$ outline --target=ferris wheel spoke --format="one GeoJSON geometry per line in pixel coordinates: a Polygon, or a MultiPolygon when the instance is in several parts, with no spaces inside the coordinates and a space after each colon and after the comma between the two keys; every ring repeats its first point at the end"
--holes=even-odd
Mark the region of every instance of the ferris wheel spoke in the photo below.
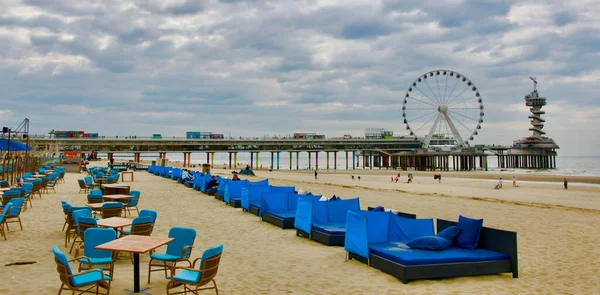
{"type": "Polygon", "coordinates": [[[432,99],[423,92],[422,90],[415,86],[414,88],[418,90],[421,94],[431,101],[432,103],[427,103],[423,101],[420,101],[427,104],[428,104],[432,106],[437,107],[438,105],[435,100],[432,99]],[[435,104],[432,104],[433,102],[435,104]]]}
{"type": "Polygon", "coordinates": [[[449,98],[452,97],[453,93],[454,93],[455,89],[459,82],[459,79],[456,79],[456,81],[449,95],[445,98],[444,103],[446,104],[449,98]]]}
{"type": "Polygon", "coordinates": [[[468,98],[467,98],[463,100],[455,102],[451,104],[448,104],[448,107],[454,106],[454,105],[462,103],[473,99],[477,97],[478,96],[473,96],[468,98]]]}
{"type": "Polygon", "coordinates": [[[439,104],[441,104],[441,102],[437,97],[435,93],[429,84],[427,80],[428,79],[424,79],[425,84],[427,85],[429,89],[432,94],[432,95],[435,99],[435,101],[439,104]]]}
{"type": "Polygon", "coordinates": [[[434,110],[419,116],[415,118],[410,119],[410,120],[407,117],[407,121],[411,121],[415,121],[429,115],[433,114],[433,113],[437,112],[437,109],[434,109],[434,110]]]}
{"type": "Polygon", "coordinates": [[[468,132],[470,133],[471,132],[471,128],[467,127],[464,123],[453,116],[451,115],[453,114],[449,114],[449,116],[454,118],[454,121],[459,122],[457,123],[464,127],[467,131],[468,132]]]}
{"type": "Polygon", "coordinates": [[[410,98],[425,104],[437,109],[438,106],[425,101],[424,101],[412,96],[409,96],[409,98],[410,98]]]}
{"type": "Polygon", "coordinates": [[[440,100],[440,103],[442,103],[444,98],[443,97],[440,90],[439,82],[437,76],[437,74],[434,76],[435,78],[436,83],[439,96],[440,100]]]}
{"type": "Polygon", "coordinates": [[[416,135],[418,131],[419,131],[435,117],[438,117],[436,116],[432,116],[430,119],[425,122],[417,129],[412,132],[416,135]]]}
{"type": "Polygon", "coordinates": [[[445,104],[447,105],[451,105],[451,103],[461,96],[462,96],[462,94],[469,89],[469,87],[465,87],[459,94],[454,97],[449,101],[445,104]]]}
{"type": "Polygon", "coordinates": [[[443,101],[441,102],[445,102],[447,91],[448,85],[448,81],[449,75],[446,75],[445,80],[444,88],[444,92],[443,101]]]}
{"type": "Polygon", "coordinates": [[[449,109],[448,113],[455,114],[453,115],[464,117],[462,118],[466,118],[477,122],[480,120],[478,118],[474,118],[461,114],[458,113],[450,110],[449,109]]]}

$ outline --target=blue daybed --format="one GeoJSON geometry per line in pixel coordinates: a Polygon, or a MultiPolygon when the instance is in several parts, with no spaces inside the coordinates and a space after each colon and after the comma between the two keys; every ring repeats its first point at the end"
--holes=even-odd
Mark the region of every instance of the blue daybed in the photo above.
{"type": "Polygon", "coordinates": [[[313,202],[317,201],[322,197],[310,194],[306,195],[300,195],[294,192],[269,192],[267,193],[263,193],[261,200],[260,211],[259,216],[261,216],[262,220],[282,228],[283,229],[294,228],[294,224],[295,220],[298,201],[301,198],[313,202]]]}
{"type": "MultiPolygon", "coordinates": [[[[408,280],[506,273],[512,273],[513,278],[518,278],[517,245],[516,233],[512,232],[483,227],[480,232],[477,247],[473,249],[461,248],[455,245],[439,251],[415,249],[409,247],[405,244],[416,238],[434,235],[433,219],[414,219],[401,217],[389,212],[359,211],[349,211],[347,218],[347,228],[345,244],[348,259],[355,259],[381,270],[398,278],[405,284],[408,280]]],[[[438,233],[459,223],[440,219],[436,219],[438,233]]]]}
{"type": "Polygon", "coordinates": [[[343,246],[345,240],[347,211],[352,210],[360,210],[359,198],[343,200],[313,201],[306,199],[299,199],[298,202],[294,226],[297,230],[295,235],[306,237],[329,246],[343,246]]]}

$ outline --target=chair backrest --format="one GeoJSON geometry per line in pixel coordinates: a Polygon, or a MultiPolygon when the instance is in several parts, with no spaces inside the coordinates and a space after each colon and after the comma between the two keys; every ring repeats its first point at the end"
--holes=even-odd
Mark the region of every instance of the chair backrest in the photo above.
{"type": "Polygon", "coordinates": [[[19,191],[6,191],[2,197],[2,206],[5,206],[14,199],[22,197],[21,196],[21,192],[19,191]]]}
{"type": "Polygon", "coordinates": [[[10,186],[9,182],[5,180],[1,180],[3,181],[0,181],[0,188],[9,188],[10,186]]]}
{"type": "Polygon", "coordinates": [[[139,190],[133,190],[131,191],[130,191],[129,195],[133,197],[139,198],[141,193],[139,190]]]}
{"type": "Polygon", "coordinates": [[[9,211],[10,211],[12,207],[12,203],[9,202],[9,203],[5,205],[0,216],[0,224],[2,224],[5,220],[5,216],[7,216],[9,211]]]}
{"type": "Polygon", "coordinates": [[[218,246],[211,248],[205,250],[202,256],[199,267],[201,271],[200,281],[199,279],[198,285],[203,285],[211,281],[217,274],[220,260],[223,249],[223,244],[218,245],[218,246]]]}
{"type": "MultiPolygon", "coordinates": [[[[170,229],[168,237],[176,239],[168,244],[167,247],[166,253],[170,255],[179,256],[181,255],[184,247],[187,246],[191,246],[194,244],[196,233],[195,229],[191,228],[187,228],[175,226],[170,229]]],[[[183,258],[189,258],[190,252],[191,254],[191,249],[188,249],[184,254],[183,258]]]]}
{"type": "Polygon", "coordinates": [[[85,185],[86,183],[88,187],[92,185],[93,184],[92,177],[88,176],[85,176],[84,179],[85,185]]]}
{"type": "Polygon", "coordinates": [[[148,216],[152,218],[152,223],[156,223],[157,213],[155,210],[146,209],[142,209],[139,214],[139,217],[146,216],[148,216]]]}
{"type": "Polygon", "coordinates": [[[153,221],[151,217],[149,216],[141,216],[143,217],[139,217],[135,218],[132,222],[130,235],[143,235],[148,236],[151,234],[153,226],[153,221]]]}
{"type": "Polygon", "coordinates": [[[103,258],[112,257],[112,251],[108,250],[98,250],[94,248],[99,245],[117,239],[116,232],[114,229],[106,228],[90,228],[85,231],[84,236],[84,256],[92,258],[103,258]]]}
{"type": "Polygon", "coordinates": [[[96,228],[98,227],[96,219],[91,217],[79,217],[78,220],[78,226],[80,233],[78,234],[83,235],[85,235],[85,233],[88,229],[92,228],[96,228]]]}
{"type": "Polygon", "coordinates": [[[92,189],[90,192],[90,194],[94,195],[101,196],[103,195],[101,190],[99,189],[92,189]]]}
{"type": "Polygon", "coordinates": [[[31,192],[33,188],[33,184],[31,183],[23,183],[21,187],[21,188],[25,190],[27,196],[28,195],[31,193],[31,192]]]}
{"type": "Polygon", "coordinates": [[[102,206],[102,218],[118,217],[122,217],[123,203],[119,202],[105,202],[102,206]]]}
{"type": "Polygon", "coordinates": [[[102,195],[88,194],[87,197],[87,202],[90,203],[103,203],[103,199],[102,195]]]}
{"type": "Polygon", "coordinates": [[[81,234],[81,232],[79,226],[79,219],[83,217],[91,217],[91,213],[89,210],[81,209],[80,210],[76,210],[72,212],[72,214],[73,224],[74,224],[76,228],[76,232],[79,234],[81,234]]]}
{"type": "Polygon", "coordinates": [[[21,197],[17,198],[13,198],[11,201],[12,205],[11,211],[10,209],[9,216],[12,217],[16,217],[20,215],[22,208],[23,205],[26,199],[24,198],[19,198],[21,197]]]}
{"type": "Polygon", "coordinates": [[[78,179],[78,182],[80,189],[87,189],[88,187],[83,179],[78,179]]]}
{"type": "Polygon", "coordinates": [[[60,279],[62,283],[68,285],[68,286],[72,286],[71,278],[70,280],[68,276],[73,274],[69,264],[67,256],[63,253],[62,253],[56,245],[52,249],[55,259],[55,261],[57,265],[57,271],[59,274],[60,279]]]}

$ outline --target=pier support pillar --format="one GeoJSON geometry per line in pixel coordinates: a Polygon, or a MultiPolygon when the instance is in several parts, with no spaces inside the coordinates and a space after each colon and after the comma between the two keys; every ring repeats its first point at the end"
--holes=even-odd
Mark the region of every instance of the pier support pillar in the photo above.
{"type": "Polygon", "coordinates": [[[280,166],[280,152],[277,152],[277,170],[279,170],[280,166]]]}
{"type": "Polygon", "coordinates": [[[207,152],[206,155],[206,164],[209,164],[210,162],[210,152],[207,152]]]}
{"type": "Polygon", "coordinates": [[[187,156],[188,163],[188,167],[192,166],[191,165],[191,154],[193,153],[189,152],[188,153],[188,158],[187,156]]]}
{"type": "Polygon", "coordinates": [[[296,170],[299,170],[299,153],[301,152],[296,152],[296,170]]]}
{"type": "Polygon", "coordinates": [[[232,167],[232,152],[227,153],[229,154],[228,157],[228,168],[231,169],[232,167]]]}
{"type": "Polygon", "coordinates": [[[255,164],[256,162],[255,166],[255,169],[258,169],[259,167],[259,152],[256,152],[256,159],[255,164]]]}
{"type": "Polygon", "coordinates": [[[369,153],[369,166],[371,170],[373,167],[373,155],[372,151],[370,152],[369,153]]]}
{"type": "Polygon", "coordinates": [[[293,152],[289,152],[289,170],[292,170],[292,156],[293,152]]]}
{"type": "Polygon", "coordinates": [[[210,165],[211,169],[214,169],[214,160],[215,152],[212,152],[211,155],[211,161],[210,165]]]}
{"type": "Polygon", "coordinates": [[[348,162],[349,164],[348,159],[348,151],[345,151],[346,157],[346,169],[347,171],[349,167],[348,162]]]}
{"type": "Polygon", "coordinates": [[[329,170],[329,153],[327,150],[326,155],[326,170],[329,170]]]}
{"type": "Polygon", "coordinates": [[[353,170],[355,169],[356,165],[355,166],[356,154],[355,156],[356,152],[357,151],[353,151],[352,154],[352,166],[353,170]]]}
{"type": "Polygon", "coordinates": [[[309,150],[308,155],[308,170],[311,170],[311,153],[309,150]]]}
{"type": "Polygon", "coordinates": [[[334,154],[334,170],[337,170],[337,151],[335,151],[334,154]]]}
{"type": "Polygon", "coordinates": [[[234,152],[234,161],[233,166],[235,170],[237,167],[237,152],[234,152]]]}
{"type": "Polygon", "coordinates": [[[187,163],[187,153],[184,152],[183,155],[183,168],[185,168],[187,163]]]}
{"type": "Polygon", "coordinates": [[[250,167],[253,167],[254,161],[254,153],[252,152],[250,152],[250,167]]]}
{"type": "Polygon", "coordinates": [[[315,166],[316,166],[315,170],[318,170],[318,160],[319,160],[318,156],[318,152],[319,151],[315,152],[315,159],[316,161],[315,166]]]}
{"type": "Polygon", "coordinates": [[[271,171],[273,169],[274,161],[274,152],[270,152],[271,154],[271,162],[270,167],[271,171]]]}
{"type": "Polygon", "coordinates": [[[134,153],[134,162],[139,163],[140,161],[140,153],[134,153]]]}

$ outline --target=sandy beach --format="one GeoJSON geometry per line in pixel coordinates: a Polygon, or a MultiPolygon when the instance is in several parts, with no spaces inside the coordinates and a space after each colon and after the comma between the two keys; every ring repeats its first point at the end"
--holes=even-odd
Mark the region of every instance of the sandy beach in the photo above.
{"type": "MultiPolygon", "coordinates": [[[[455,220],[461,215],[484,219],[484,226],[516,231],[519,239],[519,279],[514,279],[508,274],[487,276],[415,281],[405,284],[393,277],[356,261],[344,262],[345,253],[343,247],[329,247],[295,236],[295,230],[283,230],[262,221],[256,216],[228,206],[211,197],[170,180],[154,176],[144,171],[135,172],[135,182],[127,182],[132,190],[141,190],[140,207],[158,210],[158,218],[153,236],[166,236],[170,228],[177,225],[196,228],[197,235],[192,258],[200,257],[203,249],[223,243],[224,253],[216,280],[221,294],[520,294],[595,294],[600,286],[595,274],[600,266],[600,250],[597,246],[600,235],[593,224],[600,221],[600,185],[576,185],[574,178],[568,190],[563,190],[561,176],[537,179],[517,174],[519,187],[513,187],[507,173],[502,190],[493,190],[499,176],[487,173],[445,173],[441,183],[431,177],[433,172],[416,172],[413,184],[390,182],[390,176],[401,172],[401,181],[406,182],[407,171],[384,171],[360,171],[361,180],[352,180],[353,171],[319,173],[319,180],[315,181],[313,172],[275,171],[257,171],[252,181],[269,178],[272,185],[293,185],[297,188],[328,196],[335,194],[344,198],[360,197],[362,208],[379,205],[416,214],[420,217],[436,217],[455,220]]],[[[59,200],[65,200],[74,205],[85,205],[87,195],[78,193],[77,179],[84,175],[69,172],[65,177],[66,183],[58,185],[55,193],[34,197],[33,207],[22,213],[23,231],[13,224],[8,234],[8,241],[0,240],[0,276],[3,280],[0,289],[1,294],[57,294],[60,283],[51,251],[51,246],[59,246],[65,253],[64,233],[61,229],[64,219],[59,200]],[[8,263],[29,260],[38,262],[30,265],[3,266],[8,263]]],[[[126,294],[123,290],[133,286],[133,267],[128,258],[116,262],[111,294],[126,294]]],[[[152,273],[151,294],[165,294],[166,280],[157,273],[152,273]]],[[[148,254],[141,255],[141,283],[146,286],[148,254]]],[[[232,170],[214,169],[212,173],[229,176],[232,170]]]]}

